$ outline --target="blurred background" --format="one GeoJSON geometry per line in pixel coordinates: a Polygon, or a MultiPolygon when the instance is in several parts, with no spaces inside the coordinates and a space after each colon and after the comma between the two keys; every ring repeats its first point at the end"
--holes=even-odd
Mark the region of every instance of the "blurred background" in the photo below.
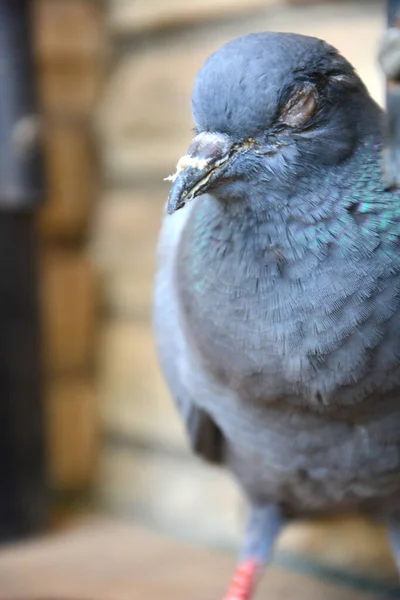
{"type": "MultiPolygon", "coordinates": [[[[12,403],[21,407],[9,412],[0,423],[0,437],[11,438],[1,462],[13,465],[1,482],[15,511],[5,511],[6,540],[62,527],[92,512],[134,523],[209,547],[234,549],[239,539],[243,517],[240,496],[227,474],[201,463],[188,452],[184,431],[162,379],[155,356],[150,325],[151,292],[156,241],[168,186],[162,179],[172,172],[191,139],[190,93],[195,73],[209,53],[236,35],[265,30],[292,31],[324,38],[339,49],[354,64],[375,98],[383,103],[384,85],[376,60],[379,38],[386,24],[384,1],[230,0],[49,0],[0,0],[0,6],[29,4],[29,32],[32,38],[32,73],[37,94],[43,143],[44,191],[27,209],[33,220],[34,249],[26,252],[34,255],[38,270],[23,294],[37,294],[40,338],[34,336],[30,350],[36,361],[42,355],[41,380],[34,379],[13,396],[12,403]],[[19,451],[32,430],[34,452],[25,442],[25,455],[19,451]],[[35,406],[23,399],[34,390],[35,406]]],[[[353,522],[345,527],[349,539],[361,538],[361,554],[368,554],[370,563],[392,572],[380,533],[353,522]]],[[[294,529],[287,543],[322,549],[314,539],[328,535],[320,525],[315,529],[294,529]]],[[[343,562],[337,543],[331,552],[343,562]]],[[[6,278],[19,268],[9,264],[6,278]]],[[[21,364],[15,381],[25,378],[21,364]]],[[[34,364],[28,354],[24,363],[34,364]]]]}

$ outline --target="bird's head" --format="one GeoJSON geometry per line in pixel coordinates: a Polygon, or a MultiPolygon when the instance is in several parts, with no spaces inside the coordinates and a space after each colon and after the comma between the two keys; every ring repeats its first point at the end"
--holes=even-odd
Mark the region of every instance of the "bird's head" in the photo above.
{"type": "Polygon", "coordinates": [[[192,101],[192,111],[197,135],[192,141],[185,156],[179,160],[175,174],[169,178],[173,183],[169,196],[167,210],[171,214],[185,205],[188,200],[207,192],[223,197],[240,198],[255,177],[271,187],[280,187],[321,164],[327,165],[338,164],[349,156],[368,125],[376,128],[376,112],[366,109],[374,105],[364,85],[348,61],[324,41],[315,38],[285,33],[261,33],[248,35],[234,40],[223,46],[208,58],[195,79],[192,101]]]}

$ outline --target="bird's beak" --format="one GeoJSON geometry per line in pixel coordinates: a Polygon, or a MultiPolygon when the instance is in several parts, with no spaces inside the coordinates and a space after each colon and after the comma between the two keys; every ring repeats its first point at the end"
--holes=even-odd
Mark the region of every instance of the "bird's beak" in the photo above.
{"type": "Polygon", "coordinates": [[[235,152],[237,147],[226,134],[204,132],[196,136],[192,141],[186,154],[178,162],[175,174],[166,179],[173,182],[168,198],[167,213],[171,214],[183,207],[188,201],[208,190],[225,169],[235,152]]]}

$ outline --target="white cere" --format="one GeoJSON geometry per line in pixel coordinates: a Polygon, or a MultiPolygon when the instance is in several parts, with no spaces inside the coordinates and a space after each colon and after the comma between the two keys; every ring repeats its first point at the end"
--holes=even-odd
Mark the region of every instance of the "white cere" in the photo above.
{"type": "Polygon", "coordinates": [[[174,182],[178,176],[181,171],[186,167],[190,167],[198,170],[202,170],[206,167],[210,160],[205,158],[199,158],[195,156],[193,157],[189,155],[183,155],[179,160],[177,164],[175,173],[165,178],[164,180],[174,182]]]}

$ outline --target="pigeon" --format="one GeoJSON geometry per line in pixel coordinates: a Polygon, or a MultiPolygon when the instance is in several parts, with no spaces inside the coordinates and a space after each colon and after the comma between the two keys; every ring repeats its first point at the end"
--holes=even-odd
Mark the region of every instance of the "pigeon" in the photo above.
{"type": "Polygon", "coordinates": [[[400,191],[385,189],[381,171],[383,113],[349,62],[333,47],[320,39],[287,33],[250,33],[226,43],[207,59],[195,78],[191,105],[196,134],[186,153],[178,162],[166,206],[158,246],[153,309],[154,332],[161,369],[184,422],[193,451],[209,462],[227,467],[236,479],[249,508],[236,571],[224,600],[248,600],[263,568],[270,561],[278,532],[292,519],[355,512],[386,521],[396,561],[400,568],[400,191]]]}

